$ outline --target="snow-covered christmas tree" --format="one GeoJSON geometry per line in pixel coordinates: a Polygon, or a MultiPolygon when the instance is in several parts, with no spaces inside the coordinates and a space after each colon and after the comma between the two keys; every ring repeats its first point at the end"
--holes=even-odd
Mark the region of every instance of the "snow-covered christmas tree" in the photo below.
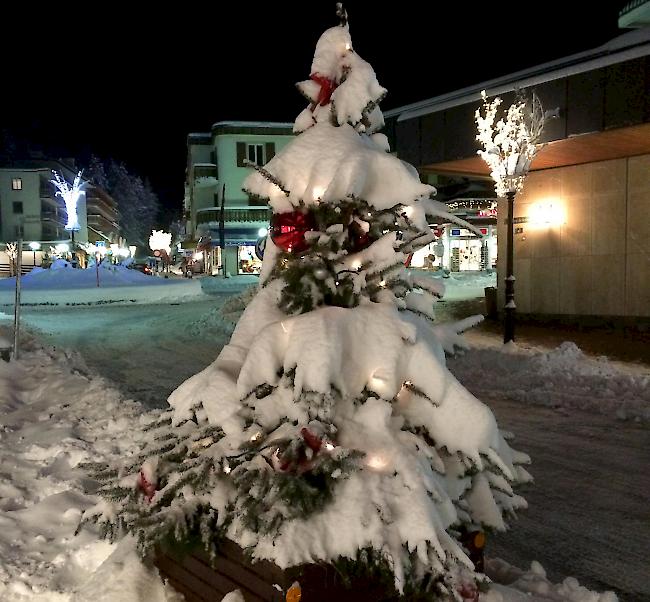
{"type": "Polygon", "coordinates": [[[476,317],[452,324],[435,324],[433,309],[443,291],[435,279],[413,274],[403,266],[408,254],[436,239],[429,222],[459,221],[432,198],[436,190],[421,182],[415,169],[390,154],[378,104],[385,94],[371,66],[354,51],[344,11],[339,7],[341,24],[325,31],[317,43],[310,79],[297,85],[310,104],[295,122],[296,139],[244,182],[247,192],[268,201],[273,211],[259,291],[245,310],[229,342],[213,364],[181,385],[169,398],[171,409],[149,426],[149,443],[121,466],[95,466],[103,500],[83,518],[100,524],[106,536],[114,539],[129,531],[137,536],[143,554],[156,545],[178,546],[196,541],[217,548],[222,537],[234,541],[256,559],[268,559],[282,568],[316,562],[377,569],[388,575],[399,593],[443,600],[469,597],[484,578],[469,559],[463,533],[505,528],[504,518],[526,504],[511,487],[530,478],[522,466],[529,458],[507,446],[492,413],[454,378],[445,365],[445,354],[463,346],[461,332],[481,319],[476,317]]]}

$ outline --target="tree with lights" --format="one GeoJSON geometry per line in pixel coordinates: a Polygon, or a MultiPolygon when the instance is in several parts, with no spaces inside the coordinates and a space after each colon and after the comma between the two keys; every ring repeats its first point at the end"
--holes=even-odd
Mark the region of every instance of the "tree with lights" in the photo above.
{"type": "Polygon", "coordinates": [[[77,206],[84,184],[81,179],[82,175],[81,171],[77,174],[71,187],[68,183],[59,173],[53,170],[54,179],[50,180],[57,190],[56,195],[61,197],[64,201],[67,215],[67,221],[65,225],[65,229],[72,232],[72,239],[74,242],[74,232],[80,230],[80,225],[78,219],[77,206]]]}
{"type": "Polygon", "coordinates": [[[505,527],[504,518],[526,504],[511,487],[530,478],[522,466],[529,458],[508,447],[490,410],[470,394],[445,367],[445,354],[465,345],[460,333],[481,319],[476,317],[452,324],[435,324],[433,309],[443,290],[436,280],[409,272],[403,265],[408,254],[436,239],[427,221],[460,221],[432,198],[434,188],[421,183],[415,169],[390,154],[378,104],[385,94],[371,66],[354,52],[344,11],[339,9],[341,24],[325,31],[318,41],[309,80],[298,85],[310,104],[295,122],[296,139],[244,182],[250,195],[267,200],[273,212],[261,277],[262,286],[243,314],[230,341],[213,364],[184,383],[169,397],[170,409],[148,427],[147,444],[120,466],[94,466],[94,475],[101,483],[102,502],[85,513],[84,522],[98,522],[104,535],[114,540],[126,531],[136,535],[143,554],[155,546],[197,541],[212,549],[225,536],[259,559],[268,559],[283,568],[316,562],[335,564],[339,571],[376,570],[388,578],[389,586],[410,599],[473,600],[485,578],[469,559],[464,533],[505,527]]]}

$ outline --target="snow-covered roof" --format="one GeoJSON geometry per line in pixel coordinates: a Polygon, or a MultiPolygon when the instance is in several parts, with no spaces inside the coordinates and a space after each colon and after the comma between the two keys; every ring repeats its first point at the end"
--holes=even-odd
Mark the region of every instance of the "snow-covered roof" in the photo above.
{"type": "Polygon", "coordinates": [[[213,128],[221,126],[224,127],[236,127],[273,128],[293,128],[293,123],[283,122],[267,122],[245,121],[221,121],[213,124],[213,128]]]}
{"type": "Polygon", "coordinates": [[[650,55],[650,26],[620,35],[607,43],[594,49],[575,54],[467,87],[422,101],[384,112],[387,118],[398,116],[398,121],[411,119],[457,106],[480,100],[480,91],[485,89],[490,96],[499,95],[518,89],[526,88],[573,75],[590,71],[637,58],[650,55]]]}

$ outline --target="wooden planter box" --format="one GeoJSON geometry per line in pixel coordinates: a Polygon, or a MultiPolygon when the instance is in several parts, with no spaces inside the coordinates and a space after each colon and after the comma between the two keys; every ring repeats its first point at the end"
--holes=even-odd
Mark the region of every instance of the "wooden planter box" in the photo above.
{"type": "Polygon", "coordinates": [[[285,591],[296,581],[300,583],[302,593],[301,602],[394,602],[400,599],[392,588],[388,590],[368,578],[355,580],[347,588],[333,567],[314,564],[304,565],[285,570],[268,561],[251,562],[236,544],[227,541],[220,544],[219,553],[212,564],[206,552],[197,551],[180,558],[174,558],[160,551],[153,560],[155,565],[173,588],[184,595],[187,602],[220,602],[223,596],[234,590],[239,589],[247,602],[285,602],[285,591]]]}

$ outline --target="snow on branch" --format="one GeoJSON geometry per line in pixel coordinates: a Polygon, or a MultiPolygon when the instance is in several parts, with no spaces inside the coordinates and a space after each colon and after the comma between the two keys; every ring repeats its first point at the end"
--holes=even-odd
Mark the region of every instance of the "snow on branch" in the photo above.
{"type": "Polygon", "coordinates": [[[538,144],[548,115],[544,112],[540,98],[533,92],[530,104],[521,95],[507,110],[504,116],[497,121],[497,114],[502,101],[501,97],[495,97],[490,103],[487,99],[486,91],[482,91],[483,107],[476,110],[475,116],[478,132],[476,139],[484,146],[478,153],[491,169],[491,176],[495,182],[495,189],[498,196],[504,196],[508,192],[517,192],[521,190],[533,159],[542,145],[538,144]]]}

